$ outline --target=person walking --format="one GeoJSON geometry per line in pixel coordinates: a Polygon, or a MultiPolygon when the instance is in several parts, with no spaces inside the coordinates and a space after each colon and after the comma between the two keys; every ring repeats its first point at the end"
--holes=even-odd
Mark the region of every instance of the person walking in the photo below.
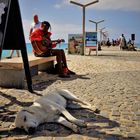
{"type": "Polygon", "coordinates": [[[17,57],[20,57],[20,53],[19,50],[12,50],[11,49],[10,54],[8,57],[5,58],[10,59],[13,57],[14,53],[14,51],[16,51],[17,57]]]}
{"type": "Polygon", "coordinates": [[[39,20],[38,15],[34,15],[33,18],[34,22],[30,30],[30,36],[31,34],[31,33],[35,31],[36,29],[41,28],[41,22],[39,20]]]}
{"type": "Polygon", "coordinates": [[[126,39],[125,38],[124,34],[123,33],[120,38],[120,42],[119,47],[120,45],[120,50],[127,49],[126,39]]]}

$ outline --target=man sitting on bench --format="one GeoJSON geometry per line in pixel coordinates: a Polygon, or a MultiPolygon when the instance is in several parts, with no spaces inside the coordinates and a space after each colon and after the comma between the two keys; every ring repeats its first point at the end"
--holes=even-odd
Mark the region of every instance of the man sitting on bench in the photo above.
{"type": "Polygon", "coordinates": [[[65,53],[63,49],[51,49],[55,47],[56,47],[57,44],[61,42],[61,40],[57,39],[59,40],[52,41],[50,37],[52,34],[52,33],[48,31],[51,27],[50,23],[46,21],[44,21],[43,23],[42,21],[41,30],[40,28],[35,30],[35,31],[31,33],[30,38],[32,44],[33,50],[34,55],[37,57],[43,57],[52,56],[56,56],[57,63],[58,67],[58,71],[59,77],[65,78],[69,78],[70,76],[70,74],[75,74],[75,72],[71,71],[68,69],[66,60],[65,53]]]}

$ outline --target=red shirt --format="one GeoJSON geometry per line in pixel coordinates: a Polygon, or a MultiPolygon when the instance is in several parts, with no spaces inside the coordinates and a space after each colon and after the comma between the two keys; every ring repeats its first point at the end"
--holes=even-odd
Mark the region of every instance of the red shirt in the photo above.
{"type": "MultiPolygon", "coordinates": [[[[43,31],[40,29],[36,29],[33,33],[32,31],[30,38],[31,42],[34,41],[42,41],[42,38],[44,35],[43,31]]],[[[50,32],[48,32],[47,35],[50,39],[50,36],[53,34],[50,32]]]]}
{"type": "MultiPolygon", "coordinates": [[[[35,53],[40,54],[44,53],[48,51],[48,48],[47,47],[42,45],[42,42],[44,34],[43,30],[39,29],[36,29],[35,31],[31,33],[30,37],[31,43],[32,41],[33,51],[35,53]],[[35,40],[36,43],[34,43],[35,40]]],[[[52,34],[51,32],[47,32],[47,38],[49,38],[49,40],[52,34]]],[[[53,48],[56,47],[56,43],[53,42],[51,47],[53,48]]],[[[46,37],[46,34],[45,35],[46,37]]]]}

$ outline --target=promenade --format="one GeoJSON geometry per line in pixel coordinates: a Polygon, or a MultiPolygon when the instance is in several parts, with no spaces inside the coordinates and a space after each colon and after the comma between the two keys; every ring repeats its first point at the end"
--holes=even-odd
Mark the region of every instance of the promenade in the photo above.
{"type": "Polygon", "coordinates": [[[17,89],[7,89],[0,87],[0,139],[7,140],[17,139],[48,140],[115,140],[140,140],[140,51],[120,51],[118,47],[109,47],[111,48],[102,47],[102,51],[99,51],[99,56],[96,56],[95,50],[91,52],[91,56],[67,55],[67,59],[69,68],[78,74],[70,77],[72,78],[64,79],[60,78],[56,75],[49,74],[45,73],[45,72],[33,77],[33,87],[36,93],[32,94],[25,89],[21,90],[17,89]],[[33,135],[28,135],[24,132],[16,129],[15,130],[13,125],[14,119],[17,112],[20,108],[31,105],[33,101],[41,96],[44,89],[47,92],[58,88],[62,88],[67,89],[74,93],[76,96],[101,110],[100,114],[95,114],[92,112],[84,109],[80,110],[69,110],[71,114],[77,118],[85,120],[88,124],[87,128],[80,128],[80,134],[76,134],[70,130],[63,126],[58,124],[44,124],[39,126],[36,133],[33,135]]]}

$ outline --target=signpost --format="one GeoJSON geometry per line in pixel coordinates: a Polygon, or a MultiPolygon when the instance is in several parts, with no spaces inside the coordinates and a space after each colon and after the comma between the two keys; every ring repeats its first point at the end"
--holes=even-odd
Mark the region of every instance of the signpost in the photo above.
{"type": "Polygon", "coordinates": [[[97,48],[97,32],[86,32],[86,43],[85,41],[86,47],[87,47],[91,49],[96,48],[97,48]]]}
{"type": "Polygon", "coordinates": [[[33,92],[32,87],[32,80],[31,78],[29,66],[27,53],[26,46],[23,29],[22,24],[21,16],[20,11],[18,0],[0,0],[0,60],[2,55],[2,50],[19,50],[21,51],[22,61],[23,59],[24,68],[26,76],[28,89],[31,92],[33,92]]]}

